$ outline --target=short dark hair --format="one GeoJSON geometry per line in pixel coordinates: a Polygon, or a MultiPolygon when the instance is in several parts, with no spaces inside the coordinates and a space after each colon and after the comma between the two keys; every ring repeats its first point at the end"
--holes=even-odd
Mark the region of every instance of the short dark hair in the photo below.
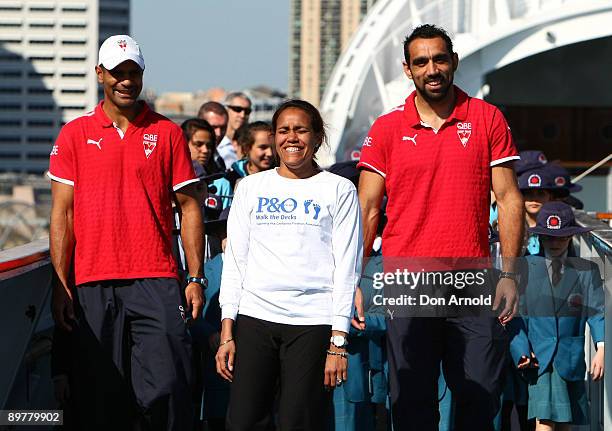
{"type": "Polygon", "coordinates": [[[409,64],[409,46],[412,41],[419,38],[426,39],[441,38],[445,41],[449,55],[453,55],[453,44],[451,39],[447,32],[443,28],[430,24],[423,24],[415,28],[410,35],[405,38],[403,47],[404,49],[404,55],[406,63],[409,64]]]}
{"type": "Polygon", "coordinates": [[[325,130],[325,125],[322,116],[316,107],[306,101],[298,99],[293,99],[284,102],[279,106],[273,115],[272,122],[272,133],[275,134],[277,126],[278,119],[280,115],[284,110],[292,108],[299,109],[306,113],[310,120],[311,126],[316,137],[319,141],[315,148],[315,155],[323,143],[327,141],[327,138],[325,130]]]}
{"type": "Polygon", "coordinates": [[[266,122],[260,121],[256,121],[242,126],[237,130],[241,130],[236,139],[241,149],[243,154],[246,156],[251,149],[255,141],[255,132],[267,132],[272,135],[272,128],[270,124],[266,122]]]}
{"type": "Polygon", "coordinates": [[[197,130],[202,130],[206,131],[210,133],[214,143],[215,141],[215,135],[214,128],[206,121],[202,119],[198,118],[191,118],[184,121],[181,125],[186,142],[189,143],[197,130]]]}
{"type": "Polygon", "coordinates": [[[204,115],[209,112],[212,112],[218,115],[228,117],[228,112],[222,104],[213,101],[209,101],[201,105],[198,111],[198,118],[203,118],[204,115]]]}

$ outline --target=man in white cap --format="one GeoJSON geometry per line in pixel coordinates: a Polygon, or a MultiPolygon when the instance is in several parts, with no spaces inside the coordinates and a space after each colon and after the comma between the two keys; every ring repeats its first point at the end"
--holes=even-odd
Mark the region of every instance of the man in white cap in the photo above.
{"type": "Polygon", "coordinates": [[[58,327],[69,332],[73,343],[71,390],[80,429],[190,429],[191,423],[191,355],[186,323],[191,316],[195,319],[200,315],[203,303],[203,227],[189,151],[180,128],[139,101],[145,64],[139,45],[130,36],[118,35],[106,39],[100,49],[96,75],[104,90],[104,98],[93,111],[63,126],[51,153],[49,175],[52,180],[52,203],[50,237],[51,260],[56,274],[53,295],[53,315],[58,327]],[[182,212],[181,234],[189,271],[184,302],[175,259],[172,253],[173,198],[182,212]]]}

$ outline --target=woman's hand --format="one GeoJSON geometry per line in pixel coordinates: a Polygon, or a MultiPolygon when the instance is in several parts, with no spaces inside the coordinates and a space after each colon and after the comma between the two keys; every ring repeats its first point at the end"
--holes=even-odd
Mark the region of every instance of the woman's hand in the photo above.
{"type": "MultiPolygon", "coordinates": [[[[341,347],[337,347],[332,343],[330,343],[326,358],[324,378],[324,386],[329,390],[341,385],[347,378],[348,359],[346,350],[346,346],[341,347]]],[[[344,332],[332,330],[332,336],[340,335],[344,337],[348,335],[344,332]]]]}
{"type": "Polygon", "coordinates": [[[601,346],[597,351],[592,361],[590,371],[593,381],[596,381],[602,378],[604,374],[604,346],[601,346]]]}
{"type": "Polygon", "coordinates": [[[232,382],[233,376],[233,372],[236,350],[235,344],[232,333],[233,324],[233,320],[225,318],[222,322],[222,327],[220,339],[220,344],[215,357],[217,373],[227,381],[232,382]]]}

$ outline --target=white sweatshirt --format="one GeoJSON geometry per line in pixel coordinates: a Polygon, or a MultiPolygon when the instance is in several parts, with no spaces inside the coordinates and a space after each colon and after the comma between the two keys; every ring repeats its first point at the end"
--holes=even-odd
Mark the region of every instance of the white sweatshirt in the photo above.
{"type": "Polygon", "coordinates": [[[222,309],[222,318],[236,319],[237,313],[272,322],[295,325],[331,325],[333,330],[348,332],[353,308],[353,298],[361,270],[362,252],[362,239],[360,211],[356,189],[348,179],[324,171],[306,179],[291,179],[280,176],[275,168],[246,177],[241,180],[234,197],[227,224],[228,237],[221,283],[219,302],[222,309]]]}

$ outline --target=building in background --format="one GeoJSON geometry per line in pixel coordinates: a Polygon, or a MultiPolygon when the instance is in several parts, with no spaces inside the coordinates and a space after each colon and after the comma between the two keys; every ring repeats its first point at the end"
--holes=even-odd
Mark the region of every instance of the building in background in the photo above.
{"type": "MultiPolygon", "coordinates": [[[[222,104],[228,92],[221,88],[215,87],[210,89],[193,93],[185,92],[169,92],[159,95],[155,100],[154,106],[156,111],[169,118],[179,125],[185,120],[196,116],[200,106],[204,103],[210,101],[216,101],[222,104]]],[[[251,99],[252,105],[252,112],[250,116],[250,121],[271,121],[274,112],[279,105],[285,100],[286,96],[283,92],[263,86],[258,86],[252,88],[241,90],[244,93],[251,99]]]]}
{"type": "Polygon", "coordinates": [[[290,44],[289,67],[289,95],[307,100],[314,104],[318,105],[327,81],[340,54],[345,47],[364,16],[376,0],[292,0],[290,8],[290,44]]]}
{"type": "Polygon", "coordinates": [[[0,172],[42,173],[48,168],[48,157],[56,137],[62,125],[94,107],[102,95],[97,83],[95,71],[99,46],[108,36],[115,34],[129,34],[130,10],[130,0],[35,0],[1,0],[0,5],[0,172]]]}

